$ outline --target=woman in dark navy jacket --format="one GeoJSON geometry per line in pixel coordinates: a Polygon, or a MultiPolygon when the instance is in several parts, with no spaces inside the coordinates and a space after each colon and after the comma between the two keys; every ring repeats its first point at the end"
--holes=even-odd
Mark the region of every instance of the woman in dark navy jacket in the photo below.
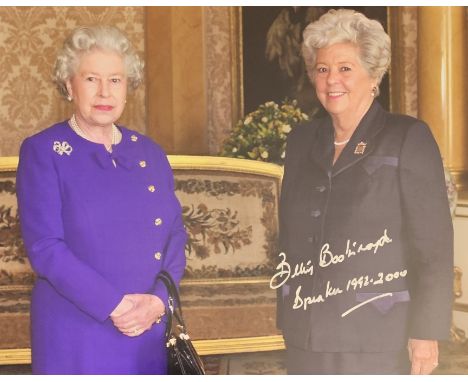
{"type": "Polygon", "coordinates": [[[61,92],[74,106],[74,113],[69,120],[58,123],[27,139],[22,143],[17,178],[17,191],[23,236],[30,262],[38,276],[32,294],[31,315],[32,337],[32,369],[37,374],[166,374],[165,324],[161,323],[167,301],[165,286],[155,278],[161,270],[167,270],[178,284],[186,267],[184,249],[186,238],[180,205],[174,193],[172,172],[164,152],[158,145],[143,135],[115,123],[123,112],[128,88],[135,88],[141,82],[143,65],[126,37],[115,27],[77,28],[66,41],[57,59],[55,71],[55,80],[61,92]]]}
{"type": "Polygon", "coordinates": [[[309,75],[316,88],[317,97],[329,115],[293,130],[288,140],[280,210],[280,237],[282,253],[274,280],[278,289],[278,320],[286,342],[288,372],[294,374],[387,374],[400,373],[429,374],[438,364],[438,340],[448,339],[451,318],[453,257],[453,232],[440,153],[428,126],[415,118],[387,113],[377,102],[378,86],[390,63],[390,39],[379,23],[351,10],[332,10],[305,29],[303,51],[309,75]]]}

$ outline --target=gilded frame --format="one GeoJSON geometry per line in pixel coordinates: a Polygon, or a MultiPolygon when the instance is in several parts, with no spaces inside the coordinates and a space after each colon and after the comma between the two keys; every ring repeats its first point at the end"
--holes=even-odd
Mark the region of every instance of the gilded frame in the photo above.
{"type": "MultiPolygon", "coordinates": [[[[272,176],[281,184],[283,173],[283,167],[269,163],[233,158],[202,156],[169,155],[168,159],[173,169],[192,169],[235,172],[258,175],[272,176]]],[[[282,335],[269,335],[267,336],[228,338],[201,340],[194,340],[194,345],[200,355],[232,354],[237,353],[280,350],[285,348],[282,335]]],[[[202,279],[183,281],[181,285],[246,284],[264,284],[267,288],[269,284],[269,277],[247,277],[241,279],[229,278],[202,279]]],[[[31,348],[13,348],[11,349],[0,349],[0,365],[17,364],[31,364],[31,348]]],[[[16,171],[18,163],[18,157],[1,157],[0,162],[0,172],[9,172],[16,171]]]]}
{"type": "Polygon", "coordinates": [[[398,54],[396,47],[402,46],[403,38],[403,7],[397,6],[387,6],[387,18],[388,32],[391,38],[392,44],[392,50],[391,65],[388,72],[389,80],[390,111],[396,113],[409,114],[405,107],[407,95],[405,89],[405,81],[407,74],[405,68],[405,63],[402,55],[398,54]]]}

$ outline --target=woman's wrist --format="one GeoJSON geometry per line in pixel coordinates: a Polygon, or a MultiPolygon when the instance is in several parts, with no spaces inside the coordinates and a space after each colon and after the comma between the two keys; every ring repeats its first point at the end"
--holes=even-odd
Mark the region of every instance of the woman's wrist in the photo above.
{"type": "Polygon", "coordinates": [[[133,301],[127,296],[124,296],[120,302],[110,315],[111,318],[120,316],[133,309],[134,305],[133,301]]]}

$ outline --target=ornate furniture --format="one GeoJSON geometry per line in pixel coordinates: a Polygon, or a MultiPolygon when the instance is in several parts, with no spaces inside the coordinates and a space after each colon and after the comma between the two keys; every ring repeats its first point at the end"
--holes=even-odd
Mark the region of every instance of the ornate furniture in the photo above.
{"type": "MultiPolygon", "coordinates": [[[[282,339],[275,327],[275,292],[269,288],[269,278],[272,274],[278,233],[278,200],[283,168],[274,164],[231,158],[191,156],[168,156],[174,171],[176,193],[183,207],[184,220],[189,237],[186,248],[187,268],[181,287],[181,296],[184,307],[184,315],[195,345],[202,355],[279,349],[284,347],[282,339]]],[[[25,253],[21,239],[15,192],[16,157],[0,158],[0,364],[30,363],[29,322],[29,302],[34,276],[25,253]]]]}

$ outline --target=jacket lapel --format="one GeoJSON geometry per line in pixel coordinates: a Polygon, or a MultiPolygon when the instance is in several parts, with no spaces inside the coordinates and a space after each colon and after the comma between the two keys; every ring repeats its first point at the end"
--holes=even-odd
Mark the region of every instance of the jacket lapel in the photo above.
{"type": "Polygon", "coordinates": [[[327,174],[329,172],[333,162],[334,150],[333,142],[334,136],[332,123],[330,117],[322,119],[320,124],[317,128],[315,132],[316,136],[314,138],[313,144],[311,145],[310,158],[317,165],[327,174]]]}
{"type": "Polygon", "coordinates": [[[350,140],[333,166],[332,171],[332,177],[335,176],[356,164],[372,152],[375,146],[375,136],[383,129],[385,122],[385,112],[377,101],[374,101],[370,108],[363,118],[354,132],[350,140]]]}

